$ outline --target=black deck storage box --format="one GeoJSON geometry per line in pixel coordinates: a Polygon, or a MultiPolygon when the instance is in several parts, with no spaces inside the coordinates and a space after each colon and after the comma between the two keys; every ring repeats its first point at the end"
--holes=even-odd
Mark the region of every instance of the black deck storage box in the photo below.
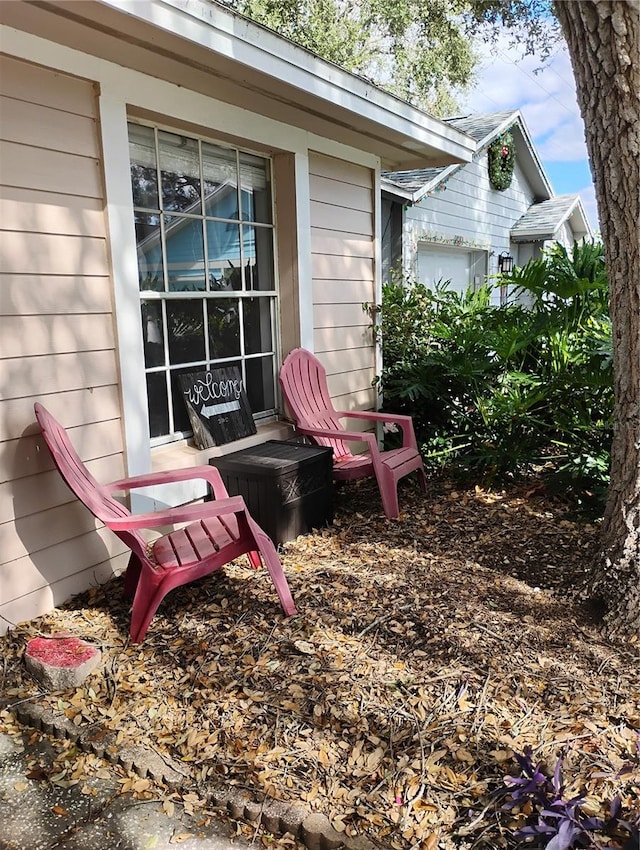
{"type": "Polygon", "coordinates": [[[333,522],[332,452],[330,448],[307,445],[294,441],[272,441],[221,457],[211,458],[209,464],[217,467],[230,495],[239,495],[243,497],[252,516],[276,544],[291,540],[299,535],[333,522]]]}

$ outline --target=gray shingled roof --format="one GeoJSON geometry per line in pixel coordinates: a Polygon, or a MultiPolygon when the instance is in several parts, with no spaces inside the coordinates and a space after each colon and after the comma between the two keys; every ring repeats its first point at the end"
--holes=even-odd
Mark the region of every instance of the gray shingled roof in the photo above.
{"type": "Polygon", "coordinates": [[[553,238],[560,226],[568,219],[579,200],[579,195],[561,195],[532,205],[522,217],[515,223],[510,232],[513,241],[537,241],[553,238]]]}
{"type": "Polygon", "coordinates": [[[509,110],[500,112],[470,115],[457,117],[446,119],[446,123],[450,124],[458,130],[472,136],[476,141],[480,143],[492,136],[503,123],[508,121],[510,117],[514,115],[515,110],[509,110]]]}
{"type": "MultiPolygon", "coordinates": [[[[489,139],[503,123],[508,121],[510,117],[514,115],[514,110],[500,112],[461,116],[445,119],[445,122],[457,129],[471,136],[480,144],[489,139]]],[[[393,172],[382,172],[382,178],[409,192],[419,191],[426,185],[437,179],[439,175],[450,169],[451,165],[442,167],[393,172]]]]}

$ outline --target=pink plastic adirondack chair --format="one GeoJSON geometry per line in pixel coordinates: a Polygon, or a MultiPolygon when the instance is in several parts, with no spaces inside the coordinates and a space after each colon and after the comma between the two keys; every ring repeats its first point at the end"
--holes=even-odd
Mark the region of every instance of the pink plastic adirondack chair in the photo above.
{"type": "Polygon", "coordinates": [[[229,497],[217,468],[208,466],[146,474],[101,485],[93,477],[79,458],[64,429],[41,404],[35,403],[35,414],[45,441],[64,480],[81,502],[132,550],[125,577],[125,594],[133,597],[130,638],[133,643],[141,642],[162,599],[173,589],[216,571],[235,558],[247,553],[253,567],[259,567],[263,561],[273,581],[285,615],[293,616],[296,610],[278,555],[271,540],[250,515],[242,497],[229,497]],[[133,515],[113,497],[114,493],[195,478],[206,479],[213,492],[213,500],[201,504],[176,507],[157,512],[133,515]],[[191,524],[162,536],[148,544],[138,530],[159,528],[186,522],[191,524]]]}
{"type": "Polygon", "coordinates": [[[280,383],[285,400],[300,433],[309,437],[317,444],[332,447],[334,454],[333,476],[335,480],[350,480],[372,476],[376,477],[386,517],[397,517],[399,513],[397,486],[399,480],[413,471],[417,471],[422,492],[426,492],[426,478],[422,460],[418,450],[411,417],[367,411],[339,411],[334,409],[328,390],[325,369],[317,358],[305,349],[298,348],[291,351],[284,361],[279,374],[280,383]],[[402,428],[403,448],[380,452],[375,434],[346,430],[339,420],[344,418],[361,419],[394,424],[402,428]],[[350,442],[367,443],[367,453],[354,455],[349,447],[350,442]]]}

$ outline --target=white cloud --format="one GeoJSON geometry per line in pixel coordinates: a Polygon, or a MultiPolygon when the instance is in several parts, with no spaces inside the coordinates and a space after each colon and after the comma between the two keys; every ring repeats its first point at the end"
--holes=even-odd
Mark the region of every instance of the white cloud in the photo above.
{"type": "MultiPolygon", "coordinates": [[[[511,38],[505,34],[495,42],[475,45],[481,58],[475,87],[463,97],[463,112],[473,113],[520,109],[543,163],[579,163],[587,160],[583,125],[576,97],[573,74],[568,53],[564,45],[559,45],[556,51],[544,64],[535,56],[522,57],[521,48],[511,45],[511,38]]],[[[577,185],[571,191],[582,194],[591,222],[597,222],[593,187],[577,185]]]]}
{"type": "Polygon", "coordinates": [[[579,108],[576,99],[572,70],[566,49],[560,49],[541,66],[540,60],[534,56],[521,57],[518,49],[510,46],[508,37],[503,37],[494,44],[481,44],[478,49],[481,58],[476,85],[464,98],[465,109],[475,112],[484,111],[496,111],[512,108],[521,108],[530,130],[536,139],[544,136],[560,124],[580,122],[579,108]]]}

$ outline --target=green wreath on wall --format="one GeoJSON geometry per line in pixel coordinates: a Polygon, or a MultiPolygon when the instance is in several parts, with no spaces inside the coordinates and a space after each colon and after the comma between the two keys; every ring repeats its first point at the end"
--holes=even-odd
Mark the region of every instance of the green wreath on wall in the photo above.
{"type": "Polygon", "coordinates": [[[488,149],[488,165],[490,182],[493,188],[498,191],[504,191],[511,185],[513,174],[515,159],[515,149],[513,137],[510,131],[506,131],[491,143],[488,149]]]}

